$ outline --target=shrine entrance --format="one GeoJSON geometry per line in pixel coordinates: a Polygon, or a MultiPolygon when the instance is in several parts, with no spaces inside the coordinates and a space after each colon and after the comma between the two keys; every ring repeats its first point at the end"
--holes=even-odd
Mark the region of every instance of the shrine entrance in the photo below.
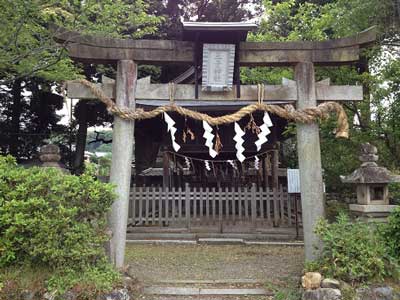
{"type": "MultiPolygon", "coordinates": [[[[204,142],[205,131],[202,122],[183,117],[175,113],[169,113],[167,117],[144,120],[136,123],[135,138],[137,142],[135,149],[135,170],[136,174],[129,201],[128,232],[163,232],[174,231],[198,233],[214,235],[216,233],[253,233],[274,232],[274,228],[286,228],[292,233],[290,237],[295,238],[301,226],[301,211],[300,198],[289,197],[287,190],[286,168],[280,163],[281,149],[280,142],[284,140],[283,134],[288,121],[275,115],[268,115],[271,122],[266,137],[258,152],[256,147],[265,115],[259,112],[255,112],[237,122],[237,127],[243,128],[244,134],[243,143],[244,150],[242,161],[238,160],[237,143],[233,138],[236,134],[234,124],[220,125],[214,132],[213,150],[219,153],[215,158],[210,156],[210,149],[204,142]],[[174,141],[179,147],[179,151],[175,151],[167,123],[168,117],[174,122],[173,126],[179,129],[174,136],[174,141]]],[[[230,101],[224,101],[218,105],[210,103],[197,104],[196,111],[216,116],[230,114],[242,107],[230,101]]],[[[139,84],[146,79],[139,79],[139,84]]],[[[285,83],[292,82],[286,79],[285,83]]]]}
{"type": "MultiPolygon", "coordinates": [[[[256,26],[248,23],[220,23],[184,22],[184,40],[122,40],[82,35],[57,28],[56,39],[66,47],[71,58],[82,63],[117,64],[116,80],[96,84],[83,80],[67,82],[68,97],[82,99],[100,99],[114,116],[111,175],[110,180],[116,187],[117,198],[112,207],[109,222],[112,233],[110,257],[117,267],[123,267],[128,223],[137,228],[141,225],[154,225],[161,228],[183,225],[186,229],[195,230],[197,223],[209,229],[215,224],[219,231],[229,231],[230,225],[243,223],[241,228],[264,229],[263,223],[277,226],[293,221],[293,207],[297,202],[291,202],[280,188],[278,172],[271,176],[272,185],[265,186],[256,181],[229,187],[221,186],[213,186],[179,183],[179,175],[171,186],[170,161],[163,159],[162,182],[159,187],[145,182],[135,187],[132,183],[132,161],[137,169],[143,157],[141,171],[135,170],[136,175],[149,168],[143,161],[152,161],[144,157],[152,154],[172,152],[194,160],[202,158],[206,172],[212,172],[212,162],[217,160],[238,161],[238,169],[246,165],[246,159],[255,165],[259,155],[267,151],[277,151],[276,145],[279,140],[279,120],[295,122],[300,180],[302,219],[306,260],[314,260],[318,255],[315,248],[320,242],[314,231],[317,221],[324,216],[323,186],[318,122],[333,113],[337,116],[337,137],[348,137],[348,126],[346,113],[338,101],[359,101],[363,99],[362,86],[335,86],[327,79],[317,82],[315,78],[315,66],[333,66],[354,64],[360,60],[361,48],[369,46],[377,37],[372,28],[353,37],[319,42],[304,41],[288,42],[245,42],[246,34],[256,26]],[[240,66],[293,67],[295,80],[282,79],[282,85],[240,85],[240,66]],[[137,80],[137,64],[183,64],[191,68],[170,84],[153,84],[148,77],[137,80]],[[201,146],[182,143],[176,133],[186,129],[178,124],[186,118],[200,123],[201,132],[195,139],[201,146]],[[253,135],[255,141],[248,140],[244,131],[248,118],[257,112],[263,117],[255,121],[261,130],[253,135]],[[152,140],[154,134],[145,123],[151,119],[166,123],[167,132],[156,126],[163,137],[154,144],[152,140]],[[230,140],[221,150],[217,146],[217,134],[230,140]],[[149,146],[140,149],[140,145],[150,141],[149,146]],[[228,130],[224,133],[218,132],[224,125],[228,130]]],[[[278,166],[278,155],[274,155],[274,165],[278,166]]]]}

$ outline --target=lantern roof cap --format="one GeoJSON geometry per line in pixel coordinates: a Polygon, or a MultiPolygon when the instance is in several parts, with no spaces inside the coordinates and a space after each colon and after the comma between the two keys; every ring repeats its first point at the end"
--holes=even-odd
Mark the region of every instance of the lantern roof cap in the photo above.
{"type": "Polygon", "coordinates": [[[360,167],[351,174],[346,176],[340,176],[342,183],[365,184],[385,184],[395,182],[400,182],[400,175],[392,174],[389,170],[384,167],[378,166],[376,162],[378,161],[377,148],[369,143],[365,143],[361,145],[361,153],[359,158],[362,163],[360,167]]]}

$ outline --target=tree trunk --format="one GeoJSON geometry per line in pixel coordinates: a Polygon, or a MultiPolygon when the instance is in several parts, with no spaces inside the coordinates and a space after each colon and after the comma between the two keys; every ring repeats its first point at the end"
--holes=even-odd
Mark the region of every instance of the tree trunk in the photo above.
{"type": "Polygon", "coordinates": [[[12,88],[13,101],[12,105],[11,128],[11,133],[9,149],[9,153],[18,159],[19,138],[20,130],[20,120],[22,112],[21,102],[22,100],[22,88],[21,86],[22,82],[20,78],[14,81],[12,88]]]}
{"type": "MultiPolygon", "coordinates": [[[[364,99],[363,103],[359,104],[361,105],[361,110],[360,108],[361,113],[360,126],[362,131],[369,131],[371,119],[371,107],[370,88],[369,84],[364,83],[363,86],[363,91],[364,99]]],[[[358,72],[360,75],[364,73],[369,73],[368,59],[364,56],[362,57],[361,57],[359,62],[357,66],[358,68],[358,72]]]]}
{"type": "Polygon", "coordinates": [[[78,123],[79,129],[78,127],[75,155],[73,169],[75,174],[79,174],[83,172],[84,168],[84,155],[87,137],[87,130],[88,126],[87,119],[87,110],[88,108],[86,104],[82,103],[80,104],[78,109],[80,110],[77,115],[78,123]]]}

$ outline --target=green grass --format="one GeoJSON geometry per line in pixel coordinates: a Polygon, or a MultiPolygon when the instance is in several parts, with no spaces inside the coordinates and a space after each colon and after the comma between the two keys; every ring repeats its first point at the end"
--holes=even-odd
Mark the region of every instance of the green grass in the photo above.
{"type": "Polygon", "coordinates": [[[96,267],[89,267],[80,271],[72,270],[67,268],[62,270],[52,270],[46,267],[35,266],[35,267],[23,265],[19,266],[16,265],[0,269],[0,300],[19,299],[22,292],[27,291],[33,292],[38,295],[42,295],[47,291],[60,296],[68,290],[72,290],[78,294],[80,299],[93,299],[97,294],[111,290],[112,288],[121,284],[121,276],[109,264],[101,264],[96,267]]]}
{"type": "Polygon", "coordinates": [[[274,292],[275,296],[274,295],[274,300],[300,300],[302,295],[302,291],[300,287],[299,282],[292,277],[288,277],[286,278],[276,279],[272,281],[270,280],[265,283],[266,290],[267,289],[273,292],[274,292]]]}

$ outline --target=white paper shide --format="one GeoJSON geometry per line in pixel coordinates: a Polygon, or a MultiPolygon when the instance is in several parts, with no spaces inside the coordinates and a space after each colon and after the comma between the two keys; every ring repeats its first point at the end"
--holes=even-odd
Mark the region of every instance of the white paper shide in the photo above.
{"type": "Polygon", "coordinates": [[[175,138],[175,134],[177,130],[177,128],[173,125],[175,125],[175,121],[166,113],[164,111],[164,119],[167,124],[167,131],[170,132],[172,145],[174,150],[177,152],[178,152],[181,147],[180,146],[176,141],[175,138]]]}
{"type": "Polygon", "coordinates": [[[258,134],[258,138],[255,144],[257,148],[257,151],[260,151],[263,144],[268,141],[267,137],[270,133],[271,132],[269,128],[273,126],[271,119],[267,111],[266,113],[265,111],[263,119],[263,123],[260,127],[260,133],[258,134]]]}
{"type": "Polygon", "coordinates": [[[214,150],[213,140],[215,136],[212,132],[212,127],[205,121],[203,121],[203,126],[204,132],[203,137],[206,139],[205,144],[209,149],[209,155],[213,158],[215,158],[218,153],[214,150]]]}
{"type": "Polygon", "coordinates": [[[235,145],[236,151],[236,156],[239,161],[242,162],[246,159],[244,155],[243,154],[244,150],[245,150],[243,145],[244,141],[244,139],[242,138],[245,134],[246,133],[242,130],[237,122],[236,121],[234,125],[235,135],[233,139],[234,139],[236,143],[235,145]]]}

